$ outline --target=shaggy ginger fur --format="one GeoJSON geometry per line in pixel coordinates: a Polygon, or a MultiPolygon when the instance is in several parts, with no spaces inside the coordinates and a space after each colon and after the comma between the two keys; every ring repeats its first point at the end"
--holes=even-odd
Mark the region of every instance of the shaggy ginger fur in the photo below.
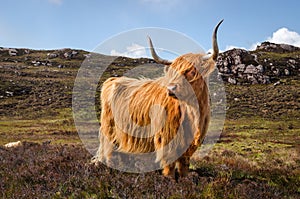
{"type": "Polygon", "coordinates": [[[101,114],[100,145],[96,158],[101,161],[105,161],[109,164],[110,159],[114,146],[117,146],[117,150],[121,152],[137,153],[141,153],[157,151],[157,156],[156,161],[160,162],[165,176],[175,177],[175,164],[177,163],[178,172],[180,176],[186,176],[188,169],[190,157],[200,145],[208,129],[210,111],[209,104],[209,95],[207,86],[204,77],[209,73],[200,73],[202,67],[206,65],[205,70],[211,72],[207,68],[213,68],[215,64],[210,62],[202,63],[201,54],[187,54],[176,59],[166,72],[164,76],[154,80],[150,79],[136,79],[124,77],[119,77],[110,78],[103,83],[101,96],[102,110],[101,114]],[[178,99],[168,95],[167,84],[179,84],[178,89],[178,99]]]}

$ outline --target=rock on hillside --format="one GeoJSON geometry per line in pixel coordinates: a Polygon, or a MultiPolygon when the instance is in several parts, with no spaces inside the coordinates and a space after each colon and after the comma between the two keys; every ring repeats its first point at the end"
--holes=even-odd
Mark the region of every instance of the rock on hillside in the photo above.
{"type": "Polygon", "coordinates": [[[67,66],[68,67],[76,67],[80,66],[80,64],[88,54],[88,52],[81,50],[76,50],[65,48],[67,49],[51,50],[37,50],[27,49],[5,48],[0,48],[0,66],[7,65],[15,65],[15,66],[19,65],[30,66],[45,66],[52,67],[52,66],[60,68],[67,66]]]}
{"type": "Polygon", "coordinates": [[[276,44],[268,42],[264,42],[253,51],[248,51],[241,49],[234,49],[221,53],[217,61],[217,67],[219,70],[219,74],[222,78],[225,81],[232,84],[266,84],[278,81],[282,78],[293,76],[299,76],[300,70],[300,48],[289,45],[283,44],[276,44]]]}

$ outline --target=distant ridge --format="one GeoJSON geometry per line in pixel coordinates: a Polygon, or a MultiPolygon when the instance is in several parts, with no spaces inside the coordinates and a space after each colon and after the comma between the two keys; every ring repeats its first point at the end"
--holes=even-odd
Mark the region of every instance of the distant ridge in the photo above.
{"type": "MultiPolygon", "coordinates": [[[[265,84],[274,83],[283,78],[294,77],[299,77],[300,71],[300,48],[285,44],[276,44],[268,42],[263,42],[253,51],[249,51],[242,49],[233,49],[221,53],[217,61],[217,66],[220,77],[226,82],[232,84],[237,84],[241,85],[246,84],[265,84]]],[[[64,67],[73,68],[79,68],[84,59],[90,56],[91,53],[86,51],[67,48],[54,50],[35,50],[23,48],[6,48],[0,47],[0,68],[6,65],[42,66],[64,68],[64,67]]],[[[152,59],[142,58],[137,59],[127,58],[120,59],[116,59],[115,65],[120,67],[125,66],[134,66],[146,63],[155,63],[152,59]]]]}

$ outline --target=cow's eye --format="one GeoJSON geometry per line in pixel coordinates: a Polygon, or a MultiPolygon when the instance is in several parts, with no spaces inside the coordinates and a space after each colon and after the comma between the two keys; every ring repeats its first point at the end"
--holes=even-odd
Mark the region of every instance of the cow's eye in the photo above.
{"type": "Polygon", "coordinates": [[[194,69],[189,72],[192,77],[194,77],[196,73],[195,69],[194,69]]]}
{"type": "Polygon", "coordinates": [[[196,72],[194,68],[192,69],[191,69],[185,72],[185,75],[190,78],[193,78],[195,76],[196,72]]]}

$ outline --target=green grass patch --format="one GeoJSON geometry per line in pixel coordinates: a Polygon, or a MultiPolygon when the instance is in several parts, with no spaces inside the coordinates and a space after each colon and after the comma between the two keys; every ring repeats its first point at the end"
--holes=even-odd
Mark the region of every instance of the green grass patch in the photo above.
{"type": "Polygon", "coordinates": [[[39,119],[31,120],[4,118],[0,119],[0,145],[19,140],[24,141],[28,141],[41,142],[50,140],[55,143],[76,143],[80,142],[73,120],[72,116],[72,112],[70,108],[69,108],[59,110],[55,117],[51,116],[44,117],[39,119]]]}

